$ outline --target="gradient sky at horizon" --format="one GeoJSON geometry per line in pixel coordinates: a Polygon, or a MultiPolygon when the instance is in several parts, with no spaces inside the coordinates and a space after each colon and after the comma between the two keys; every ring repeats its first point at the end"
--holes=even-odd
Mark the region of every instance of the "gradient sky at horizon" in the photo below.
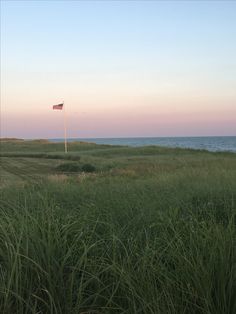
{"type": "Polygon", "coordinates": [[[42,138],[50,138],[63,137],[63,115],[61,111],[53,111],[52,106],[64,100],[67,111],[69,137],[111,137],[154,136],[195,136],[236,135],[236,2],[230,1],[96,1],[1,1],[1,133],[1,137],[42,138]]]}

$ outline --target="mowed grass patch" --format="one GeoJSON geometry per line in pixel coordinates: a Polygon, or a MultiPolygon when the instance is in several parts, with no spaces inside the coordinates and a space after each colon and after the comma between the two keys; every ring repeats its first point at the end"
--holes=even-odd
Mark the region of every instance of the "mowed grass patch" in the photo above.
{"type": "Polygon", "coordinates": [[[28,182],[32,182],[32,181],[36,182],[47,175],[54,173],[55,164],[59,164],[61,162],[57,160],[56,162],[49,160],[33,158],[12,157],[10,158],[4,157],[0,157],[0,171],[2,180],[0,186],[0,187],[6,184],[9,185],[17,183],[17,182],[21,184],[28,182]]]}

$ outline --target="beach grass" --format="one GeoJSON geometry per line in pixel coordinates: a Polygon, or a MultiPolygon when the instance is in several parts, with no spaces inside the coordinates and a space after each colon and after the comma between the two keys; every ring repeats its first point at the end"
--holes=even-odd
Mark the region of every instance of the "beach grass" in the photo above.
{"type": "Polygon", "coordinates": [[[1,169],[2,177],[0,187],[0,312],[8,314],[71,313],[141,313],[232,314],[236,312],[236,155],[232,153],[211,153],[206,151],[152,147],[133,148],[81,143],[73,143],[70,154],[78,159],[65,162],[81,165],[90,164],[94,166],[95,171],[91,173],[83,172],[61,173],[57,167],[65,163],[61,143],[8,141],[1,144],[1,169]],[[43,154],[53,154],[60,157],[49,159],[43,154]],[[30,156],[25,154],[41,154],[43,156],[30,156]]]}

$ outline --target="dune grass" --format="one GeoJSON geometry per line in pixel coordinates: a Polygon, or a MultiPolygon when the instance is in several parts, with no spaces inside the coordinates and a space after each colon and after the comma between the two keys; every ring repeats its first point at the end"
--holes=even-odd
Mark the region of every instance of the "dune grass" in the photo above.
{"type": "MultiPolygon", "coordinates": [[[[17,186],[12,178],[11,185],[0,188],[0,312],[8,314],[51,313],[70,314],[101,313],[161,313],[232,314],[236,311],[236,156],[232,154],[221,154],[187,150],[176,150],[157,148],[134,149],[111,147],[105,149],[103,156],[99,144],[92,150],[81,149],[77,150],[82,162],[95,164],[97,171],[93,173],[63,176],[63,180],[51,180],[45,171],[36,181],[25,180],[23,185],[17,186]]],[[[7,174],[19,161],[19,169],[28,159],[3,157],[3,162],[7,159],[8,165],[4,168],[7,174]]],[[[30,168],[26,176],[30,177],[37,168],[36,159],[29,159],[30,168]]],[[[45,159],[45,169],[56,169],[53,161],[45,159]]]]}

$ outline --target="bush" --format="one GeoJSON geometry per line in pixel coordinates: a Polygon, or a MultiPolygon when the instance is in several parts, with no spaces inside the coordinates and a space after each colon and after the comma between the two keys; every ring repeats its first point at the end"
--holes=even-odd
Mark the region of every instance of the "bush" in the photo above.
{"type": "Polygon", "coordinates": [[[94,172],[96,169],[93,165],[89,164],[84,164],[81,168],[82,171],[85,172],[94,172]]]}
{"type": "Polygon", "coordinates": [[[79,164],[75,163],[63,163],[56,167],[56,171],[57,170],[64,172],[77,172],[81,171],[81,168],[79,164]]]}
{"type": "Polygon", "coordinates": [[[63,163],[56,167],[56,170],[64,172],[86,172],[90,173],[95,171],[97,169],[91,164],[87,164],[81,165],[77,163],[63,163]]]}

